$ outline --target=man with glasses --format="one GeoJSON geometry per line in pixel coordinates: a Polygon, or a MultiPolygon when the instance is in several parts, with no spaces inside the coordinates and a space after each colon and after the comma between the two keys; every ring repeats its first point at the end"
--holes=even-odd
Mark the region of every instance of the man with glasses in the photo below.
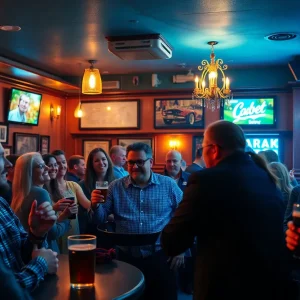
{"type": "Polygon", "coordinates": [[[162,245],[167,255],[176,255],[184,251],[192,245],[195,237],[197,237],[197,247],[194,288],[194,299],[201,300],[207,299],[256,300],[271,300],[294,299],[290,293],[294,292],[289,281],[289,267],[287,263],[287,253],[284,242],[283,227],[284,206],[281,193],[276,187],[276,179],[269,171],[264,161],[254,153],[245,153],[246,142],[243,131],[238,125],[225,121],[219,121],[209,125],[204,134],[203,147],[203,155],[207,169],[194,173],[190,177],[184,193],[184,197],[173,217],[162,233],[162,245]]]}
{"type": "MultiPolygon", "coordinates": [[[[110,214],[114,214],[117,233],[124,233],[147,234],[161,231],[171,218],[174,212],[182,198],[182,192],[179,188],[174,180],[168,177],[154,173],[150,170],[153,164],[152,150],[149,145],[142,143],[135,143],[127,147],[127,163],[129,175],[120,179],[113,181],[108,188],[107,199],[105,203],[99,205],[97,201],[92,200],[92,204],[94,208],[94,220],[99,223],[104,223],[110,214]]],[[[142,270],[145,276],[146,284],[144,299],[154,299],[158,297],[162,299],[170,300],[177,299],[177,293],[175,275],[173,270],[181,266],[184,262],[184,255],[168,258],[161,249],[160,240],[157,240],[155,252],[150,246],[123,248],[118,248],[119,254],[118,259],[125,261],[136,266],[142,270]]]]}

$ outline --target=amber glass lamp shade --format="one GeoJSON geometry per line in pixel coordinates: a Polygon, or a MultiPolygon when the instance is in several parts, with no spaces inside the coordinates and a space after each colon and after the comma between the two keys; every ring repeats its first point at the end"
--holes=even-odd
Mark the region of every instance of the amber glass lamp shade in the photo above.
{"type": "Polygon", "coordinates": [[[100,94],[102,93],[102,82],[99,70],[92,67],[85,69],[85,70],[82,81],[82,93],[91,95],[100,94]]]}

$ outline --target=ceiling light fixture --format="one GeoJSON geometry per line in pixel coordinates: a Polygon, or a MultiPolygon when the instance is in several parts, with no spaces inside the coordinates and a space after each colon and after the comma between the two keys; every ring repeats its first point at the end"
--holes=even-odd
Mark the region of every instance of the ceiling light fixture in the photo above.
{"type": "Polygon", "coordinates": [[[20,31],[21,29],[21,27],[19,26],[6,25],[2,25],[1,27],[0,25],[0,30],[5,31],[9,31],[13,32],[20,31]]]}
{"type": "Polygon", "coordinates": [[[201,65],[197,67],[202,72],[200,80],[197,75],[195,78],[195,88],[192,95],[194,100],[195,97],[202,100],[202,105],[213,111],[217,108],[219,109],[223,99],[229,99],[231,95],[230,84],[229,78],[225,77],[224,70],[226,70],[228,66],[223,64],[223,60],[219,59],[215,60],[214,47],[219,43],[215,41],[211,41],[207,43],[211,46],[210,63],[206,60],[202,60],[201,65]],[[208,88],[207,85],[207,80],[208,82],[208,88]]]}
{"type": "Polygon", "coordinates": [[[90,68],[86,69],[85,70],[82,81],[82,93],[91,95],[100,94],[102,93],[102,82],[99,70],[94,68],[94,63],[96,63],[96,60],[91,60],[87,61],[91,64],[90,68]]]}

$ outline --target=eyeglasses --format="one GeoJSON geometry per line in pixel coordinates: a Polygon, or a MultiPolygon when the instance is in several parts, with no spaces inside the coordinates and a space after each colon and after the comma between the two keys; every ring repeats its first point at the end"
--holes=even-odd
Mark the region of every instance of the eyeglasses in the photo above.
{"type": "Polygon", "coordinates": [[[39,163],[41,164],[37,164],[36,167],[36,168],[43,169],[47,166],[46,165],[45,163],[39,163]]]}
{"type": "Polygon", "coordinates": [[[135,164],[139,167],[143,167],[146,162],[152,158],[148,158],[145,160],[141,160],[143,159],[137,160],[129,160],[125,163],[129,166],[134,166],[135,164]]]}

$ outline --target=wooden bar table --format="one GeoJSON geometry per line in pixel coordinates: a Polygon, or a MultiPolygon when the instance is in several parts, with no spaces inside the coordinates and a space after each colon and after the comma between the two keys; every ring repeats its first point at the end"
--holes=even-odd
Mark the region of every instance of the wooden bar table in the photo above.
{"type": "Polygon", "coordinates": [[[39,300],[46,300],[50,299],[65,300],[70,299],[75,300],[91,300],[95,299],[99,300],[124,299],[138,299],[143,293],[145,283],[143,273],[137,268],[127,263],[121,261],[115,260],[108,264],[96,264],[95,284],[93,289],[83,289],[77,290],[70,287],[69,265],[68,256],[66,255],[59,255],[59,267],[56,275],[46,275],[45,279],[40,285],[32,294],[33,299],[39,300]]]}

